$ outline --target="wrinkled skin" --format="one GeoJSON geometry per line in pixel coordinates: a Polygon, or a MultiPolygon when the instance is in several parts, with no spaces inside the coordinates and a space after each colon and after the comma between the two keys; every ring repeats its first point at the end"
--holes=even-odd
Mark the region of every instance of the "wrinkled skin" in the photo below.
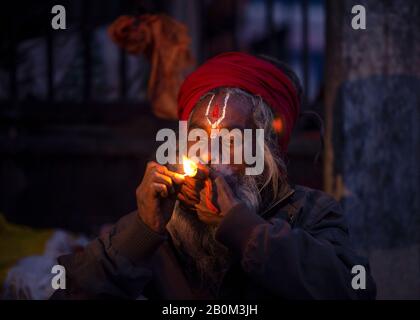
{"type": "MultiPolygon", "coordinates": [[[[151,229],[159,233],[163,233],[172,213],[176,199],[179,199],[181,205],[192,214],[196,214],[201,221],[209,225],[218,225],[223,217],[234,206],[241,201],[235,197],[231,188],[222,176],[205,165],[199,164],[198,173],[193,177],[186,177],[176,172],[178,168],[172,167],[168,168],[151,161],[148,165],[143,179],[136,191],[138,214],[151,229]]],[[[235,128],[242,130],[246,128],[253,128],[252,122],[251,103],[247,99],[233,95],[229,99],[225,117],[219,127],[231,130],[235,128]]],[[[206,131],[210,137],[211,128],[206,119],[205,115],[207,106],[211,97],[209,96],[197,104],[190,119],[188,130],[200,128],[206,131]]],[[[236,174],[244,174],[246,164],[233,164],[233,148],[231,147],[231,164],[223,164],[236,174]]],[[[214,97],[213,103],[223,104],[224,94],[219,94],[214,97]]],[[[206,159],[211,158],[211,154],[200,156],[206,159]]],[[[209,144],[208,151],[212,152],[209,144]]]]}
{"type": "MultiPolygon", "coordinates": [[[[233,191],[222,176],[205,165],[199,165],[199,173],[194,178],[186,177],[184,183],[181,188],[178,198],[184,206],[197,213],[199,219],[203,222],[210,225],[215,225],[219,224],[224,215],[235,205],[241,201],[235,198],[233,191]]],[[[236,128],[242,130],[249,128],[254,128],[252,120],[252,104],[247,98],[231,95],[227,105],[225,119],[220,123],[219,129],[225,128],[231,130],[236,128]]],[[[205,116],[206,110],[211,97],[209,96],[197,104],[191,116],[188,129],[191,130],[197,128],[205,130],[210,137],[211,128],[205,116]]],[[[234,164],[233,157],[233,145],[231,145],[231,164],[224,164],[237,175],[241,175],[245,174],[246,164],[234,164]]],[[[222,105],[226,94],[219,94],[214,97],[212,105],[216,104],[222,105]]],[[[211,158],[211,154],[206,155],[200,155],[203,159],[207,160],[211,158]]],[[[207,149],[211,152],[210,141],[207,149]]]]}

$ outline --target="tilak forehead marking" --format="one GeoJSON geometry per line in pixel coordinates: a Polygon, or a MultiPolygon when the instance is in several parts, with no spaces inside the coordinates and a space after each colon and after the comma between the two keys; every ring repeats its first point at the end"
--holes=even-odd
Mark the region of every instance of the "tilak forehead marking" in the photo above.
{"type": "MultiPolygon", "coordinates": [[[[217,129],[217,128],[223,120],[225,117],[226,113],[227,103],[230,97],[230,93],[227,93],[224,99],[224,104],[223,106],[221,115],[219,116],[220,112],[219,111],[219,106],[217,103],[215,106],[212,113],[212,118],[215,119],[214,122],[211,121],[209,116],[210,110],[210,108],[215,96],[215,94],[212,95],[207,106],[205,115],[206,117],[207,122],[208,122],[212,129],[217,129]]],[[[211,138],[212,138],[216,137],[212,133],[211,138]]]]}

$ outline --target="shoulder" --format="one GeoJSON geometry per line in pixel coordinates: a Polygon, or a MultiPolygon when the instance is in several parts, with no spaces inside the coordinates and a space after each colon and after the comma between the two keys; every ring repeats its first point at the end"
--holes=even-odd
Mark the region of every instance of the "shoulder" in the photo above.
{"type": "Polygon", "coordinates": [[[295,192],[291,198],[289,204],[294,212],[294,226],[306,228],[310,228],[321,223],[340,226],[345,231],[347,231],[346,222],[342,213],[341,205],[330,195],[320,190],[314,189],[307,187],[298,185],[294,187],[295,192]]]}

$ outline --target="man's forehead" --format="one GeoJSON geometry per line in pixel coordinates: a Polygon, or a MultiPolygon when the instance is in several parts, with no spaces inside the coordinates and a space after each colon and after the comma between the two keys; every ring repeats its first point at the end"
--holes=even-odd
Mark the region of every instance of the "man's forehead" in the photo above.
{"type": "Polygon", "coordinates": [[[219,121],[218,128],[241,128],[243,129],[248,128],[252,125],[251,117],[253,108],[251,100],[247,97],[231,93],[222,92],[217,94],[210,94],[199,102],[194,109],[189,123],[190,127],[211,128],[211,124],[215,124],[219,121]]]}

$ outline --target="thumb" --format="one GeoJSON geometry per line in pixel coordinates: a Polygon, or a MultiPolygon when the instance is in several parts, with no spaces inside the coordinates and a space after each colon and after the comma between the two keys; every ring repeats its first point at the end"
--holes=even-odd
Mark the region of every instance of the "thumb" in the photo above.
{"type": "Polygon", "coordinates": [[[167,170],[167,175],[171,177],[173,181],[177,184],[181,184],[185,181],[185,177],[183,175],[176,172],[171,171],[167,170]]]}

